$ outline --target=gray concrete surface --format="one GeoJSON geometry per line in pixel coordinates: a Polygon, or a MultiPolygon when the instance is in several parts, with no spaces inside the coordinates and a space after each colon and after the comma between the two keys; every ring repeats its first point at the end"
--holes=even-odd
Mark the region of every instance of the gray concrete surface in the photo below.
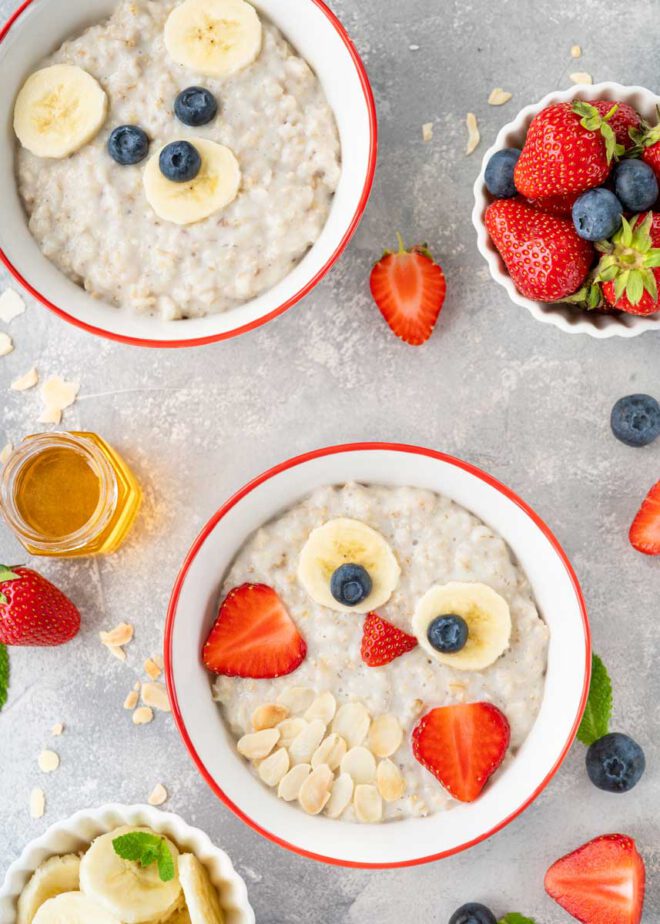
{"type": "MultiPolygon", "coordinates": [[[[66,649],[12,651],[11,699],[0,717],[0,872],[44,827],[83,806],[143,800],[160,780],[172,794],[167,806],[203,828],[228,851],[247,882],[260,924],[396,924],[403,920],[445,923],[456,906],[472,898],[488,902],[498,914],[516,910],[534,916],[539,924],[562,924],[570,919],[542,893],[543,873],[552,860],[596,834],[618,830],[635,835],[648,862],[649,890],[644,922],[660,920],[659,772],[658,563],[635,553],[627,543],[627,527],[643,494],[660,475],[660,445],[635,452],[613,440],[607,419],[614,399],[633,390],[660,393],[657,334],[603,342],[568,335],[536,322],[489,280],[470,225],[471,187],[482,153],[504,120],[554,87],[567,87],[572,70],[660,90],[657,68],[657,0],[527,0],[444,2],[436,0],[335,0],[334,5],[366,59],[380,111],[381,149],[376,184],[364,221],[342,261],[306,301],[266,328],[225,345],[175,352],[139,350],[93,339],[35,305],[11,325],[16,351],[0,361],[1,443],[38,429],[38,396],[7,392],[9,381],[35,363],[41,371],[81,380],[80,399],[64,418],[66,427],[97,430],[127,456],[144,486],[147,501],[132,538],[117,556],[97,561],[42,561],[38,565],[76,600],[84,613],[84,630],[66,649]],[[137,730],[120,706],[145,658],[159,648],[168,593],[185,551],[203,522],[232,491],[273,463],[322,444],[359,439],[401,440],[440,448],[484,467],[521,494],[552,525],[576,565],[588,602],[596,647],[610,667],[615,686],[615,726],[636,736],[648,754],[648,773],[633,794],[614,798],[591,788],[583,768],[584,748],[576,744],[555,780],[533,806],[506,830],[466,854],[417,869],[381,872],[343,871],[298,858],[266,842],[221,806],[197,775],[168,716],[137,730]],[[450,290],[436,334],[422,349],[408,348],[393,337],[370,301],[366,281],[372,261],[399,229],[411,240],[427,240],[446,270],[450,290]],[[126,666],[110,658],[98,643],[98,630],[126,619],[136,624],[126,666]],[[62,760],[60,771],[44,779],[35,762],[57,720],[67,725],[56,746],[62,760]],[[469,109],[479,115],[483,141],[476,155],[464,157],[464,117],[469,109]],[[47,815],[37,823],[28,817],[28,791],[39,783],[47,790],[47,815]],[[513,91],[513,101],[500,110],[486,105],[487,93],[497,85],[513,91]],[[421,124],[435,122],[433,143],[421,143],[421,124]],[[568,51],[576,41],[585,49],[581,62],[572,61],[568,51]]],[[[25,557],[6,529],[0,526],[0,561],[25,557]]],[[[0,0],[0,21],[17,5],[17,0],[0,0]]]]}

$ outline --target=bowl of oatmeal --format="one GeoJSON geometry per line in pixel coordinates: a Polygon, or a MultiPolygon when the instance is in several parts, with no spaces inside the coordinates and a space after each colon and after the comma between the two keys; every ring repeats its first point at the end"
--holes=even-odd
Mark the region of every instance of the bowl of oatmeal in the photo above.
{"type": "Polygon", "coordinates": [[[471,465],[432,450],[388,444],[359,444],[327,448],[290,460],[254,480],[220,508],[194,543],[176,580],[167,617],[165,651],[170,700],[179,730],[200,772],[219,798],[256,830],[278,844],[314,859],[347,866],[388,867],[416,864],[451,855],[490,836],[517,816],[545,787],[559,767],[574,738],[586,700],[590,670],[589,627],[580,588],[566,555],[544,522],[509,489],[471,465]]]}
{"type": "Polygon", "coordinates": [[[4,191],[0,258],[20,282],[44,304],[65,319],[96,334],[143,346],[185,346],[225,339],[256,328],[291,307],[314,287],[344,250],[364,211],[375,172],[377,128],[373,98],[366,72],[343,26],[321,0],[282,4],[270,0],[100,0],[68,5],[53,0],[28,0],[0,31],[1,116],[5,128],[0,147],[0,177],[4,191]]]}

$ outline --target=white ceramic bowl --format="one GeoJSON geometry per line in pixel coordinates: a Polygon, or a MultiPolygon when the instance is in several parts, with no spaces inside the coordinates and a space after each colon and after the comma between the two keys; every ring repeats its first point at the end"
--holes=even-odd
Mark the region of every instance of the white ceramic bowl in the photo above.
{"type": "Polygon", "coordinates": [[[313,859],[346,866],[387,867],[410,865],[448,856],[483,840],[511,821],[541,792],[558,768],[574,738],[587,696],[590,671],[590,635],[584,603],[576,576],[558,542],[540,518],[510,490],[473,466],[432,450],[389,444],[357,444],[323,449],[287,461],[255,479],[221,507],[204,528],[188,554],[174,587],[167,618],[165,638],[166,671],[173,713],[185,743],[201,774],[217,795],[247,823],[274,842],[313,859]],[[211,695],[211,679],[201,661],[201,647],[216,616],[222,579],[238,550],[253,531],[319,486],[353,482],[416,486],[443,493],[469,509],[503,536],[529,577],[540,610],[550,629],[549,659],[545,691],[538,719],[515,760],[493,780],[479,800],[424,819],[409,819],[378,825],[349,824],[320,816],[312,817],[280,800],[254,777],[245,765],[211,695]]]}
{"type": "Polygon", "coordinates": [[[187,824],[177,815],[159,810],[147,805],[126,806],[118,804],[109,804],[96,809],[79,811],[69,818],[53,825],[41,836],[27,844],[20,855],[8,869],[0,893],[0,924],[15,924],[17,900],[31,875],[40,864],[51,856],[85,850],[94,838],[123,825],[144,825],[171,838],[180,848],[194,853],[206,868],[213,883],[219,891],[226,924],[254,924],[255,916],[249,902],[246,885],[235,871],[227,854],[213,844],[204,832],[187,824]]]}
{"type": "Polygon", "coordinates": [[[339,257],[359,223],[371,189],[376,164],[377,128],[375,105],[366,71],[344,27],[321,0],[253,0],[255,8],[272,20],[315,70],[337,119],[342,148],[342,173],[327,223],[315,244],[291,273],[273,288],[234,310],[201,318],[169,322],[135,315],[95,300],[50,263],[31,236],[16,187],[14,166],[15,148],[11,114],[18,89],[40,60],[57,48],[63,40],[111,14],[118,0],[86,0],[82,3],[65,0],[26,0],[0,31],[0,187],[2,191],[2,221],[0,225],[0,257],[15,278],[43,304],[68,321],[98,335],[142,346],[173,347],[200,344],[221,340],[252,330],[284,312],[312,289],[339,257]]]}
{"type": "Polygon", "coordinates": [[[561,303],[543,303],[526,298],[518,292],[486,230],[484,222],[485,211],[493,200],[486,188],[484,177],[487,163],[495,152],[505,147],[522,147],[530,124],[535,115],[550,104],[578,99],[588,100],[607,99],[629,103],[645,118],[654,121],[660,98],[647,89],[635,86],[631,87],[609,82],[592,85],[576,85],[567,90],[551,92],[536,104],[523,108],[513,120],[502,127],[493,145],[484,155],[481,170],[474,186],[474,204],[472,219],[477,233],[478,247],[487,262],[492,278],[506,289],[512,301],[528,309],[537,320],[551,324],[568,333],[583,333],[599,339],[616,336],[632,337],[649,330],[660,330],[660,313],[649,317],[635,316],[630,314],[608,315],[587,311],[561,303]]]}

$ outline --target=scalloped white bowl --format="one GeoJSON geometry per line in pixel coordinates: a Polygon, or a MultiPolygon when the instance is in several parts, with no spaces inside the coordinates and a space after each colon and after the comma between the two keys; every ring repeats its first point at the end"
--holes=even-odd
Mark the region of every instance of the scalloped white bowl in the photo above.
{"type": "Polygon", "coordinates": [[[112,803],[93,809],[81,810],[65,820],[53,824],[45,833],[27,844],[20,855],[9,867],[0,891],[0,924],[15,924],[17,900],[31,875],[42,862],[52,856],[81,851],[87,848],[94,838],[124,824],[149,826],[155,831],[169,837],[181,848],[195,854],[204,865],[220,895],[226,924],[255,924],[255,916],[250,904],[245,883],[236,872],[228,855],[213,844],[207,834],[189,825],[177,815],[145,805],[128,806],[112,803]]]}
{"type": "Polygon", "coordinates": [[[493,200],[486,188],[484,176],[488,161],[495,152],[505,147],[522,147],[530,124],[535,115],[550,104],[577,99],[592,100],[604,98],[629,103],[645,118],[653,121],[660,98],[649,90],[638,86],[624,86],[610,81],[593,85],[576,85],[567,90],[551,92],[534,105],[527,106],[519,112],[515,119],[502,127],[493,145],[485,153],[479,175],[474,186],[474,206],[471,219],[476,230],[479,250],[486,260],[493,280],[505,288],[512,301],[528,310],[538,320],[552,325],[567,333],[583,333],[598,339],[614,337],[633,337],[650,330],[660,331],[660,313],[654,316],[644,317],[629,314],[607,315],[584,311],[563,303],[543,303],[529,299],[519,293],[507,272],[503,261],[491,240],[484,223],[485,210],[493,200]]]}

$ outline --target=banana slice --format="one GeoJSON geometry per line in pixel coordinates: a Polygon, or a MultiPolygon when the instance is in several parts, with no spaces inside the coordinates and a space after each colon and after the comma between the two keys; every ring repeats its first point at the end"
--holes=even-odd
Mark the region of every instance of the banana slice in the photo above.
{"type": "Polygon", "coordinates": [[[58,64],[36,71],[26,80],[18,94],[14,109],[14,130],[22,146],[26,148],[38,157],[61,159],[71,154],[93,139],[105,121],[107,110],[107,95],[97,81],[88,73],[77,66],[58,64]]]}
{"type": "Polygon", "coordinates": [[[79,878],[80,858],[76,853],[63,856],[55,856],[48,859],[37,868],[22,891],[18,900],[17,917],[17,924],[30,924],[38,910],[46,901],[64,892],[76,892],[79,888],[79,878]]]}
{"type": "Polygon", "coordinates": [[[179,859],[179,875],[188,911],[190,916],[191,924],[223,924],[224,919],[217,891],[210,880],[205,868],[195,856],[190,854],[182,854],[179,859]]]}
{"type": "Polygon", "coordinates": [[[191,224],[202,220],[230,204],[237,196],[241,180],[241,173],[237,159],[229,148],[206,139],[196,138],[193,143],[201,156],[201,167],[197,176],[191,181],[182,183],[171,181],[163,175],[159,166],[160,150],[149,159],[144,170],[143,180],[146,197],[149,203],[159,217],[179,225],[191,224]]]}
{"type": "Polygon", "coordinates": [[[165,47],[173,60],[195,72],[214,77],[223,77],[233,74],[254,62],[260,53],[262,40],[262,32],[260,20],[254,8],[243,0],[185,0],[170,13],[165,25],[164,34],[165,47]]]}
{"type": "MultiPolygon", "coordinates": [[[[157,918],[161,919],[176,908],[182,893],[178,873],[168,882],[161,881],[155,863],[143,869],[138,863],[122,859],[114,851],[113,840],[121,835],[136,831],[154,833],[149,828],[125,826],[103,835],[96,839],[81,860],[80,871],[80,883],[82,891],[125,924],[140,924],[157,918]]],[[[168,838],[164,838],[174,859],[176,871],[179,851],[168,838]]]]}
{"type": "Polygon", "coordinates": [[[375,609],[386,603],[398,583],[400,572],[398,563],[388,543],[380,533],[358,520],[347,518],[338,518],[329,521],[311,532],[300,554],[298,569],[298,576],[306,591],[317,603],[339,612],[365,613],[375,609]],[[366,598],[355,606],[347,606],[337,601],[333,596],[330,589],[331,576],[339,566],[347,563],[360,565],[368,572],[372,582],[372,589],[366,598]]]}
{"type": "Polygon", "coordinates": [[[35,924],[121,924],[120,920],[88,896],[78,891],[63,892],[43,903],[34,917],[35,924]]]}
{"type": "Polygon", "coordinates": [[[511,633],[511,619],[509,607],[506,601],[490,587],[481,583],[452,582],[444,585],[433,585],[418,602],[412,621],[413,631],[420,645],[434,659],[457,670],[476,671],[483,670],[497,660],[508,647],[511,633]],[[460,651],[450,654],[437,651],[430,643],[427,636],[428,627],[437,616],[451,614],[461,616],[468,625],[468,640],[460,651]]]}

